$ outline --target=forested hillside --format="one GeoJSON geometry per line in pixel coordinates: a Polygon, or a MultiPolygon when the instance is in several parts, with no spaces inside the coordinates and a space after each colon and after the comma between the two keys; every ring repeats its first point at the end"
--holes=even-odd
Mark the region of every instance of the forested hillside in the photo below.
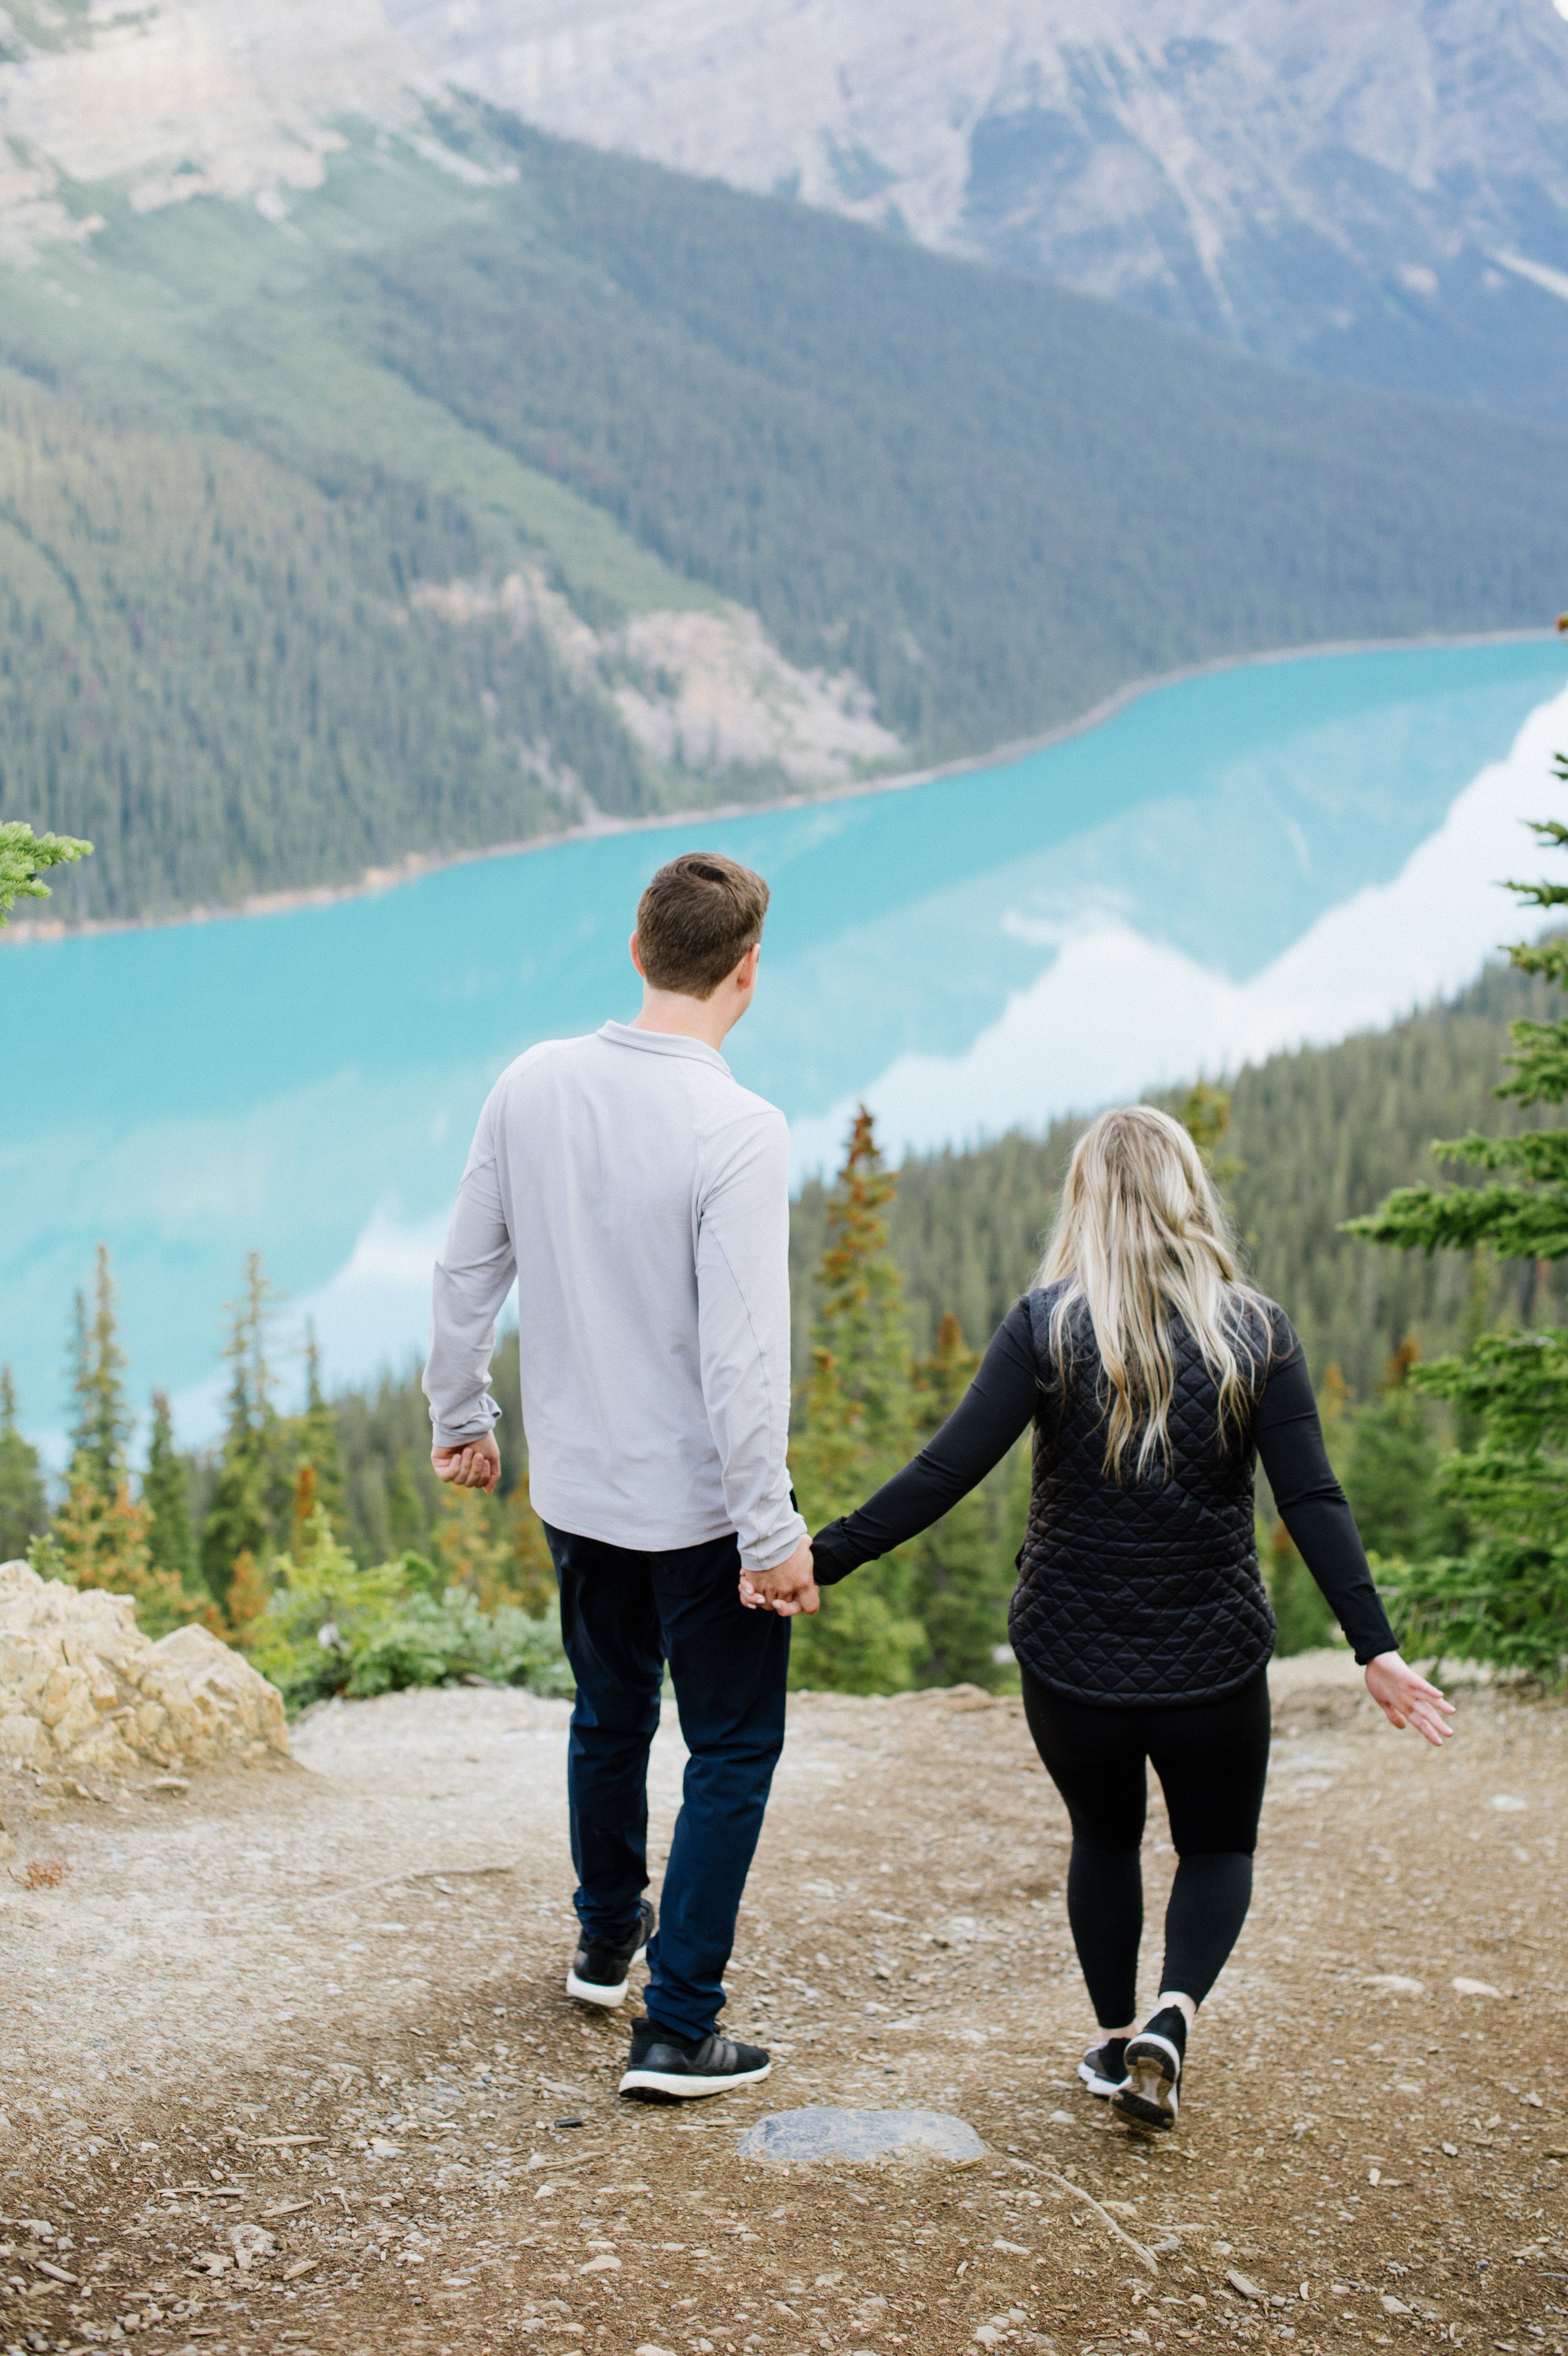
{"type": "MultiPolygon", "coordinates": [[[[1425,1356],[1458,1344],[1467,1329],[1509,1311],[1529,1313],[1538,1280],[1534,1265],[1488,1270],[1478,1290],[1465,1255],[1400,1256],[1339,1234],[1339,1222],[1371,1209],[1394,1186],[1440,1177],[1427,1150],[1432,1140],[1467,1133],[1512,1134],[1540,1118],[1493,1096],[1510,1019],[1552,1012],[1558,993],[1498,965],[1451,1004],[1424,1011],[1392,1029],[1273,1057],[1243,1070],[1230,1085],[1231,1120],[1220,1158],[1253,1279],[1290,1311],[1319,1382],[1332,1364],[1360,1398],[1374,1393],[1394,1352],[1411,1336],[1425,1356]]],[[[943,1314],[955,1312],[970,1345],[980,1345],[1029,1279],[1080,1122],[1060,1122],[1041,1140],[1013,1134],[972,1152],[945,1152],[904,1162],[891,1216],[892,1244],[902,1269],[916,1349],[929,1350],[943,1314]]],[[[815,1307],[814,1273],[822,1252],[827,1189],[814,1182],[795,1205],[791,1246],[797,1372],[815,1307]]],[[[1554,1305],[1562,1299],[1562,1271],[1541,1278],[1554,1305]]]]}
{"type": "Polygon", "coordinates": [[[475,526],[455,502],[373,468],[347,468],[329,483],[229,439],[112,423],[0,371],[0,814],[45,823],[66,813],[96,851],[59,900],[101,913],[155,912],[316,881],[339,882],[411,852],[446,852],[528,836],[577,815],[573,778],[608,812],[634,814],[649,804],[647,768],[608,701],[571,681],[541,630],[516,631],[496,619],[460,628],[407,602],[413,582],[473,573],[478,561],[475,526]]]}
{"type": "Polygon", "coordinates": [[[112,188],[88,192],[104,221],[87,246],[55,256],[56,279],[0,273],[0,816],[92,838],[98,855],[61,885],[55,914],[125,915],[349,877],[403,856],[527,836],[596,808],[617,815],[787,783],[765,760],[741,777],[633,741],[624,690],[667,712],[680,682],[616,654],[610,637],[629,615],[739,601],[795,666],[866,681],[901,764],[980,751],[1070,718],[1128,680],[1264,646],[1537,625],[1553,610],[1568,521],[1568,439],[1551,430],[1307,380],[1040,282],[932,254],[837,220],[542,138],[503,116],[451,120],[446,170],[399,142],[345,151],[283,226],[213,198],[138,214],[112,188]],[[518,567],[540,588],[507,604],[495,592],[518,567]]]}

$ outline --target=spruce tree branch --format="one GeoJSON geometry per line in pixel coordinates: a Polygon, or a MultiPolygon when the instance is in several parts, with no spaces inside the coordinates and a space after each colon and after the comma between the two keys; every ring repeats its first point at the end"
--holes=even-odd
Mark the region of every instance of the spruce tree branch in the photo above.
{"type": "Polygon", "coordinates": [[[1568,1097],[1568,1023],[1544,1023],[1521,1018],[1510,1023],[1510,1035],[1517,1052],[1504,1058],[1505,1066],[1511,1066],[1517,1076],[1500,1084],[1492,1093],[1499,1098],[1529,1103],[1560,1102],[1568,1097]]]}
{"type": "Polygon", "coordinates": [[[0,821],[0,927],[7,922],[15,902],[20,898],[48,898],[49,887],[39,880],[43,873],[58,865],[73,862],[91,854],[91,842],[53,834],[36,835],[31,826],[22,821],[0,821]]]}
{"type": "Polygon", "coordinates": [[[1568,1130],[1554,1131],[1531,1131],[1510,1138],[1487,1138],[1473,1132],[1461,1139],[1434,1141],[1430,1150],[1436,1160],[1495,1170],[1516,1170],[1534,1182],[1568,1183],[1568,1130]]]}
{"type": "Polygon", "coordinates": [[[1568,935],[1555,934],[1539,942],[1509,944],[1506,952],[1515,969],[1523,972],[1540,974],[1561,986],[1568,985],[1568,935]]]}
{"type": "Polygon", "coordinates": [[[1568,1256],[1568,1188],[1554,1187],[1537,1194],[1523,1188],[1496,1185],[1445,1193],[1422,1185],[1395,1191],[1375,1212],[1342,1224],[1342,1231],[1373,1242],[1432,1253],[1439,1249],[1469,1250],[1486,1241],[1504,1258],[1557,1258],[1568,1256]]]}

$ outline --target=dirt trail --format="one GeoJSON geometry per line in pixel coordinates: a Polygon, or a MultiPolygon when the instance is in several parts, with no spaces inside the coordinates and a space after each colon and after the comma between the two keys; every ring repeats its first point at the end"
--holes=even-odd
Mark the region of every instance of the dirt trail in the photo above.
{"type": "MultiPolygon", "coordinates": [[[[1115,2128],[1072,2076],[1089,2023],[1061,1908],[1066,1826],[1014,1704],[962,1691],[882,1701],[802,1696],[741,1929],[727,2025],[763,2036],[778,2058],[767,2086],[679,2115],[616,2103],[625,2019],[584,2018],[560,1993],[571,1928],[561,1775],[566,1706],[495,1690],[410,1695],[317,1712],[298,1731],[298,1764],[48,1803],[26,1777],[0,1780],[17,1852],[0,1892],[0,2349],[59,2351],[135,2344],[201,2356],[565,2351],[795,2356],[1034,2346],[1081,2356],[1270,2338],[1328,2352],[1435,2340],[1485,2351],[1563,2350],[1568,2311],[1563,1884],[1556,1846],[1568,1785],[1562,1708],[1466,1692],[1460,1740],[1441,1759],[1384,1728],[1333,1657],[1276,1670],[1277,1739],[1252,1922],[1195,2040],[1181,2130],[1159,2142],[1115,2128]],[[738,2133],[762,2112],[826,2102],[951,2109],[974,2121],[991,2155],[971,2169],[783,2171],[737,2158],[738,2133]]],[[[656,1755],[656,1829],[668,1836],[681,1754],[667,1732],[656,1755]]],[[[1157,1808],[1147,1847],[1152,1917],[1171,1858],[1157,1808]]]]}

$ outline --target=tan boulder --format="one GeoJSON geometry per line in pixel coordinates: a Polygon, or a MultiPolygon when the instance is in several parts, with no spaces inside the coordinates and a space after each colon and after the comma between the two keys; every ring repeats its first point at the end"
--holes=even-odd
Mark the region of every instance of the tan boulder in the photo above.
{"type": "Polygon", "coordinates": [[[0,1565],[0,1761],[43,1768],[112,1770],[145,1762],[164,1767],[289,1754],[283,1697],[243,1657],[205,1629],[190,1624],[153,1643],[137,1628],[131,1598],[42,1580],[23,1561],[0,1565]]]}

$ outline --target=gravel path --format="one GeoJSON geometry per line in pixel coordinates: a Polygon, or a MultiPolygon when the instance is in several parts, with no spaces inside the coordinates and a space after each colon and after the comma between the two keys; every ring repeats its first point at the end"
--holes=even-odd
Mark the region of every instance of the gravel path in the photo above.
{"type": "MultiPolygon", "coordinates": [[[[883,1701],[800,1696],[731,1977],[730,2026],[762,2036],[777,2056],[769,2085],[681,2114],[617,2104],[626,2020],[582,2015],[560,1991],[572,1933],[561,1780],[566,1706],[491,1689],[407,1695],[313,1713],[289,1765],[51,1798],[24,1777],[0,1782],[17,1850],[0,1889],[0,2348],[66,2351],[128,2342],[198,2356],[590,2351],[592,2356],[855,2356],[1014,2346],[1103,2356],[1268,2338],[1326,2352],[1435,2340],[1509,2356],[1563,2348],[1568,2312],[1563,1882],[1556,1845],[1568,1787],[1563,1708],[1465,1690],[1459,1740],[1440,1758],[1383,1727],[1337,1655],[1275,1668],[1277,1739],[1252,1922],[1195,2038],[1181,2130],[1158,2142],[1115,2127],[1072,2076],[1089,2023],[1061,1910],[1066,1826],[1014,1704],[963,1689],[883,1701]],[[989,2149],[977,2166],[785,2170],[737,2158],[739,2132],[765,2111],[827,2103],[944,2109],[972,2120],[989,2149]]],[[[682,1758],[672,1730],[656,1746],[655,1829],[667,1837],[682,1758]]],[[[1147,1847],[1152,1917],[1172,1860],[1157,1808],[1147,1847]]]]}

